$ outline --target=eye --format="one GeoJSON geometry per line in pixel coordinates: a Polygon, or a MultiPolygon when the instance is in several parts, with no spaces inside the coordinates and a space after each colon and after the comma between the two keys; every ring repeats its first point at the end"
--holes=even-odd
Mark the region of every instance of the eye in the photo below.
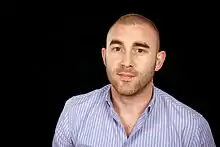
{"type": "Polygon", "coordinates": [[[139,53],[143,53],[147,52],[143,49],[139,49],[141,48],[135,50],[137,51],[135,52],[139,53]]]}
{"type": "Polygon", "coordinates": [[[119,47],[115,47],[111,49],[116,52],[121,51],[121,48],[119,47]]]}

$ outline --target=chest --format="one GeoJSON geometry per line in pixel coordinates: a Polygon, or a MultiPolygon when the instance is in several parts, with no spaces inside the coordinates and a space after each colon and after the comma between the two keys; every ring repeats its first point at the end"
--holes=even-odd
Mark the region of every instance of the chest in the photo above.
{"type": "Polygon", "coordinates": [[[100,146],[111,147],[134,147],[132,146],[141,147],[146,147],[144,146],[153,147],[181,147],[182,143],[181,144],[181,139],[179,133],[175,130],[171,129],[171,125],[168,122],[160,120],[153,120],[147,119],[138,130],[135,130],[136,125],[135,120],[132,124],[132,127],[127,129],[129,136],[125,133],[125,129],[121,127],[124,124],[119,124],[114,119],[105,117],[101,119],[99,118],[92,118],[86,121],[78,130],[75,147],[96,147],[100,146]],[[132,131],[136,131],[135,133],[132,131]]]}
{"type": "Polygon", "coordinates": [[[128,138],[129,135],[130,137],[130,135],[132,131],[136,125],[137,121],[139,117],[129,116],[125,116],[127,115],[123,116],[120,116],[120,122],[118,122],[122,125],[121,126],[124,130],[128,138]]]}

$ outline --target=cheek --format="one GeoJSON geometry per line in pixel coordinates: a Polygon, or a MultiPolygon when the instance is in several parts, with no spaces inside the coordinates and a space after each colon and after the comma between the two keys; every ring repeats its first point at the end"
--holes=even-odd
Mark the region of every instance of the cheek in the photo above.
{"type": "Polygon", "coordinates": [[[152,70],[152,69],[155,65],[155,59],[148,57],[144,56],[146,57],[136,58],[136,60],[134,60],[135,64],[136,67],[139,72],[144,73],[150,70],[152,70]]]}
{"type": "Polygon", "coordinates": [[[119,64],[121,60],[120,61],[120,57],[116,56],[109,56],[106,58],[108,66],[111,68],[116,68],[119,64]]]}
{"type": "Polygon", "coordinates": [[[106,60],[106,67],[109,73],[110,71],[111,73],[114,72],[117,67],[117,65],[115,61],[108,58],[106,60]]]}
{"type": "Polygon", "coordinates": [[[113,53],[111,54],[107,57],[109,61],[116,62],[121,60],[122,59],[122,55],[118,53],[117,54],[115,53],[116,54],[113,53]]]}

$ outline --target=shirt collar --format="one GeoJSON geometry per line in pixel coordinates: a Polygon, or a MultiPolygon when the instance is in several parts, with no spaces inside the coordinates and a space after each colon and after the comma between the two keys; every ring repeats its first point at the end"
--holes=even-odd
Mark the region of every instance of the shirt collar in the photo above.
{"type": "Polygon", "coordinates": [[[108,105],[112,108],[113,108],[113,104],[111,98],[111,85],[109,83],[106,93],[107,91],[106,98],[107,99],[105,99],[108,105]]]}
{"type": "MultiPolygon", "coordinates": [[[[152,98],[148,106],[145,110],[145,111],[150,112],[152,109],[154,107],[157,96],[157,89],[153,84],[153,93],[152,98]]],[[[106,97],[105,99],[107,103],[110,108],[113,108],[113,104],[111,98],[111,85],[109,84],[108,86],[107,84],[106,97]]]]}

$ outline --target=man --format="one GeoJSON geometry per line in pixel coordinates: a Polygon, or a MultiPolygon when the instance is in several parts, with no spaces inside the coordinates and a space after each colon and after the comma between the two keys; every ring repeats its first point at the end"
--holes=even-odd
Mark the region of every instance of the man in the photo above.
{"type": "Polygon", "coordinates": [[[166,55],[165,51],[160,50],[159,32],[153,22],[143,16],[136,14],[129,14],[119,18],[110,29],[107,35],[106,48],[102,48],[102,53],[103,61],[106,67],[107,74],[110,84],[96,90],[70,98],[66,103],[57,124],[53,140],[53,147],[214,147],[216,146],[208,123],[204,117],[196,111],[180,102],[167,93],[156,87],[153,83],[154,73],[160,70],[164,62],[166,55]]]}

